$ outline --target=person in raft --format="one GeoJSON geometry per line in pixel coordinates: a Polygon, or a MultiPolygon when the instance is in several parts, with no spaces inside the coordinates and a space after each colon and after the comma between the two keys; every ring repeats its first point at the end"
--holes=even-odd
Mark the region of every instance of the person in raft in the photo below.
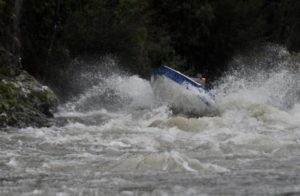
{"type": "Polygon", "coordinates": [[[192,79],[196,82],[203,85],[206,90],[208,89],[207,82],[206,84],[206,80],[205,76],[204,78],[202,74],[198,73],[197,72],[196,77],[192,77],[191,79],[192,79]]]}

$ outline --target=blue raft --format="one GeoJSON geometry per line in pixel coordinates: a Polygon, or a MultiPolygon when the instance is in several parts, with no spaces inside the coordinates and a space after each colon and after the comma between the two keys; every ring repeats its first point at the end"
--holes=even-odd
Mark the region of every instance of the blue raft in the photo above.
{"type": "Polygon", "coordinates": [[[156,69],[153,73],[151,80],[152,84],[162,82],[158,80],[161,78],[165,78],[169,80],[170,81],[174,82],[182,87],[187,90],[185,94],[191,94],[199,100],[199,104],[204,103],[207,107],[211,106],[214,102],[214,100],[212,94],[208,91],[207,86],[206,84],[202,84],[197,82],[185,75],[169,67],[165,66],[160,66],[160,67],[156,69]]]}

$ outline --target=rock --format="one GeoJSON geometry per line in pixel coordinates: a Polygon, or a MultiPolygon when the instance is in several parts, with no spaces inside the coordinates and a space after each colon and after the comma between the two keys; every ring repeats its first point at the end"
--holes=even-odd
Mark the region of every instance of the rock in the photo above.
{"type": "Polygon", "coordinates": [[[58,104],[58,100],[54,92],[47,87],[42,85],[35,79],[25,71],[17,71],[14,73],[19,73],[15,76],[2,74],[0,79],[0,127],[4,127],[8,126],[19,127],[33,126],[35,127],[50,126],[52,121],[53,114],[58,104]]]}

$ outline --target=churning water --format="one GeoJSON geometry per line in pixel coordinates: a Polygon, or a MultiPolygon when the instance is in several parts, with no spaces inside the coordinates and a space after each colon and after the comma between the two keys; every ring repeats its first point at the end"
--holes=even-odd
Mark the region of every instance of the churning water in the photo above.
{"type": "Polygon", "coordinates": [[[269,47],[258,57],[237,57],[232,64],[238,64],[240,68],[229,72],[216,84],[212,90],[216,97],[216,107],[218,111],[215,115],[190,117],[184,114],[173,114],[168,105],[159,101],[154,95],[149,82],[137,76],[116,73],[104,76],[100,75],[101,80],[72,101],[61,106],[56,116],[57,125],[49,128],[27,128],[19,130],[10,129],[6,132],[1,132],[0,143],[0,195],[57,195],[61,196],[76,195],[206,195],[300,195],[300,92],[299,61],[292,60],[292,56],[281,47],[269,47]]]}

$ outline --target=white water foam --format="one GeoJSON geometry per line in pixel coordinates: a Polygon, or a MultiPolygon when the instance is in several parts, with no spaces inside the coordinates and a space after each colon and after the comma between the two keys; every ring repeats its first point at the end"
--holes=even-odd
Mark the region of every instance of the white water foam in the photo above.
{"type": "MultiPolygon", "coordinates": [[[[67,119],[65,123],[50,127],[40,128],[29,127],[24,129],[3,132],[0,141],[0,176],[3,182],[1,190],[4,194],[14,190],[15,193],[51,195],[61,193],[72,195],[120,195],[124,194],[141,195],[158,195],[162,194],[171,195],[243,195],[251,193],[255,195],[269,195],[299,192],[300,175],[299,177],[300,125],[299,80],[297,71],[275,66],[278,61],[272,61],[275,70],[271,71],[256,68],[254,72],[242,69],[227,73],[212,90],[216,96],[216,107],[219,112],[214,116],[189,116],[172,113],[168,106],[154,98],[149,82],[136,76],[113,74],[106,77],[93,87],[74,100],[62,106],[56,115],[58,119],[67,119]]],[[[267,62],[255,59],[256,64],[263,64],[267,62]]],[[[284,65],[287,60],[283,59],[279,63],[284,65]]],[[[256,67],[248,65],[245,67],[256,67]]]]}
{"type": "Polygon", "coordinates": [[[204,92],[200,93],[198,89],[192,86],[188,86],[189,90],[187,90],[187,86],[183,84],[180,85],[164,76],[159,76],[152,84],[157,99],[169,105],[181,113],[195,113],[200,115],[207,114],[212,108],[214,103],[212,99],[209,94],[204,92]],[[210,106],[206,105],[210,103],[210,106]]]}

